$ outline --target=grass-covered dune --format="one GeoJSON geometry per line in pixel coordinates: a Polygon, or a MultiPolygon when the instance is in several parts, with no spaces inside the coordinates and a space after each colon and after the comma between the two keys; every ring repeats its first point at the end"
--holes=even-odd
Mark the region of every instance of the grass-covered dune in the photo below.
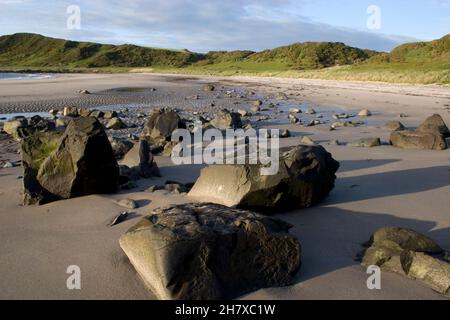
{"type": "Polygon", "coordinates": [[[450,84],[450,34],[436,41],[412,43],[401,45],[389,53],[383,53],[351,47],[342,43],[328,42],[314,42],[298,43],[260,52],[246,51],[213,51],[206,54],[195,53],[185,50],[158,49],[128,45],[117,46],[55,39],[33,34],[17,34],[0,37],[0,70],[26,70],[33,69],[71,72],[117,72],[140,71],[195,74],[226,75],[248,75],[324,79],[372,81],[431,84],[450,84]]]}
{"type": "Polygon", "coordinates": [[[84,42],[71,41],[46,37],[34,34],[15,34],[13,35],[0,37],[0,67],[5,68],[11,67],[22,68],[31,67],[40,68],[61,67],[66,69],[71,68],[92,68],[115,67],[149,67],[153,66],[168,67],[181,67],[192,63],[200,59],[202,56],[188,51],[181,51],[141,47],[132,45],[122,45],[118,46],[84,42]]]}

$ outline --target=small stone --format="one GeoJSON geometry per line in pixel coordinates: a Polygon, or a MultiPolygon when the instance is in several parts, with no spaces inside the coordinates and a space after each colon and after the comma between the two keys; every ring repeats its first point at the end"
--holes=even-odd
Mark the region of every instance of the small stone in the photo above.
{"type": "Polygon", "coordinates": [[[242,116],[240,117],[245,117],[249,115],[249,114],[246,110],[240,109],[239,111],[238,109],[238,113],[242,116]]]}
{"type": "Polygon", "coordinates": [[[390,121],[385,124],[384,127],[385,128],[392,131],[401,131],[405,130],[405,127],[401,122],[397,121],[390,121]]]}
{"type": "Polygon", "coordinates": [[[164,190],[165,188],[161,186],[154,185],[152,186],[151,186],[144,191],[146,192],[153,193],[159,190],[164,190]]]}
{"type": "Polygon", "coordinates": [[[128,199],[124,199],[116,201],[117,204],[125,208],[131,209],[135,209],[139,207],[138,206],[137,204],[134,200],[128,199]]]}
{"type": "Polygon", "coordinates": [[[120,118],[119,118],[116,117],[109,120],[106,126],[107,129],[116,130],[120,130],[126,128],[126,126],[120,118]]]}
{"type": "Polygon", "coordinates": [[[329,143],[329,145],[339,146],[342,145],[340,141],[335,139],[336,140],[331,140],[329,143]]]}
{"type": "Polygon", "coordinates": [[[49,109],[49,114],[54,116],[58,115],[59,111],[56,109],[51,109],[50,111],[49,109]]]}
{"type": "Polygon", "coordinates": [[[302,136],[302,140],[301,138],[300,144],[305,145],[315,145],[315,143],[310,137],[306,136],[304,136],[303,138],[302,136]]]}
{"type": "Polygon", "coordinates": [[[316,111],[312,108],[310,108],[306,110],[305,114],[310,115],[316,114],[316,111]]]}
{"type": "Polygon", "coordinates": [[[291,137],[291,133],[290,131],[286,129],[287,130],[282,130],[280,134],[280,138],[287,138],[291,137]]]}
{"type": "Polygon", "coordinates": [[[123,212],[120,214],[115,218],[114,218],[110,224],[111,227],[119,224],[127,220],[127,219],[130,214],[129,212],[123,212]]]}
{"type": "Polygon", "coordinates": [[[353,142],[352,142],[347,145],[351,147],[370,148],[380,146],[381,146],[381,142],[380,138],[363,138],[353,142]]]}
{"type": "Polygon", "coordinates": [[[260,106],[255,106],[257,105],[251,107],[251,112],[252,112],[256,113],[261,111],[261,110],[260,106]]]}
{"type": "Polygon", "coordinates": [[[360,111],[358,115],[361,117],[368,117],[372,116],[372,115],[371,111],[367,109],[364,109],[360,111]]]}
{"type": "Polygon", "coordinates": [[[289,117],[288,117],[291,123],[292,124],[296,124],[300,122],[300,121],[295,115],[291,114],[289,114],[289,117]]]}
{"type": "Polygon", "coordinates": [[[63,111],[63,116],[66,117],[77,117],[79,115],[78,112],[78,108],[76,107],[65,107],[63,111]]]}
{"type": "Polygon", "coordinates": [[[13,168],[14,166],[15,165],[11,162],[7,161],[3,166],[3,168],[13,168]]]}
{"type": "Polygon", "coordinates": [[[301,110],[297,108],[291,108],[289,111],[289,113],[294,114],[296,114],[301,113],[301,110]]]}
{"type": "Polygon", "coordinates": [[[215,86],[210,84],[206,84],[208,85],[204,85],[202,89],[204,91],[208,92],[215,91],[215,86]]]}
{"type": "Polygon", "coordinates": [[[117,112],[113,111],[108,111],[104,113],[103,118],[108,119],[110,119],[117,118],[118,114],[117,116],[117,112]]]}

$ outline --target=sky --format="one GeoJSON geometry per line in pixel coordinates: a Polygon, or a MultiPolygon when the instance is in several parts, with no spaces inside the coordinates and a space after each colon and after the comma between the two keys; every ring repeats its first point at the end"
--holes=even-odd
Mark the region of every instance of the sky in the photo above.
{"type": "Polygon", "coordinates": [[[4,0],[0,0],[0,35],[22,32],[38,33],[48,36],[74,40],[118,44],[128,43],[152,47],[179,49],[187,49],[197,52],[206,52],[212,50],[253,50],[258,51],[298,42],[311,41],[330,41],[343,42],[352,46],[388,52],[398,45],[407,42],[436,39],[450,33],[450,0],[207,0],[4,0]]]}

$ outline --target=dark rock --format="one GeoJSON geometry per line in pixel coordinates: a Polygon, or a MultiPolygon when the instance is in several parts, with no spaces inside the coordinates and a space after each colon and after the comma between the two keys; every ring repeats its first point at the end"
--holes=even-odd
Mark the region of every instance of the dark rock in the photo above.
{"type": "Polygon", "coordinates": [[[119,224],[126,221],[128,218],[130,214],[129,212],[124,212],[120,214],[115,218],[113,220],[110,224],[111,227],[119,224]]]}
{"type": "Polygon", "coordinates": [[[121,159],[133,148],[134,144],[132,141],[121,139],[110,139],[111,145],[113,149],[114,154],[116,158],[117,159],[121,159]]]}
{"type": "Polygon", "coordinates": [[[161,300],[209,300],[232,299],[262,288],[290,285],[300,268],[301,260],[301,248],[298,240],[287,232],[292,226],[279,220],[265,217],[249,211],[237,210],[210,204],[187,204],[155,210],[152,215],[142,220],[121,237],[120,245],[148,287],[161,300]]]}
{"type": "Polygon", "coordinates": [[[22,141],[22,152],[24,171],[25,204],[43,204],[58,200],[96,194],[105,194],[114,193],[118,190],[119,176],[119,169],[110,144],[101,124],[94,118],[77,118],[71,121],[64,134],[54,132],[36,134],[22,141]]]}

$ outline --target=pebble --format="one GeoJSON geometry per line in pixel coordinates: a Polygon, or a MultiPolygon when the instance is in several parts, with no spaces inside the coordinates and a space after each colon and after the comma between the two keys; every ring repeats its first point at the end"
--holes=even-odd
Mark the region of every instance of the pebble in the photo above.
{"type": "Polygon", "coordinates": [[[124,199],[116,201],[117,204],[125,208],[131,209],[135,209],[139,207],[138,206],[137,204],[134,200],[128,199],[124,199]]]}

